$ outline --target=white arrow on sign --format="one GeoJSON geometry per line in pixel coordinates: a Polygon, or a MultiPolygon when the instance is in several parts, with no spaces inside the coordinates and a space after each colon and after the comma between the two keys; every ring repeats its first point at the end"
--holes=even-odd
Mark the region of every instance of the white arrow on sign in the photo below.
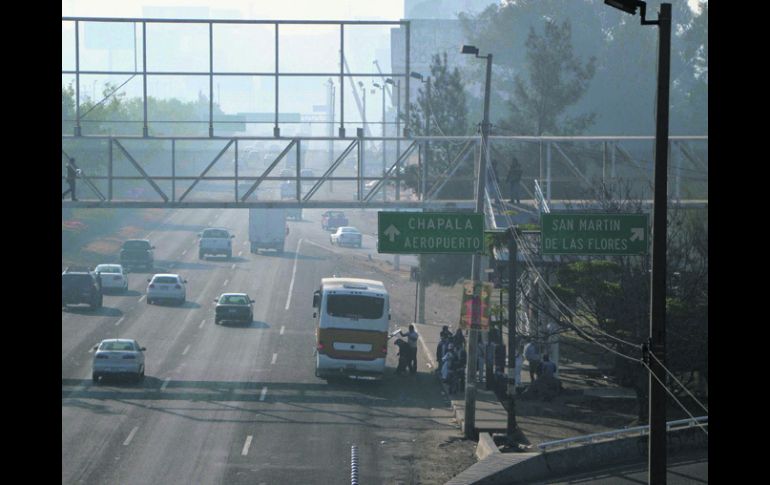
{"type": "Polygon", "coordinates": [[[389,238],[390,242],[394,242],[396,236],[400,235],[400,231],[393,225],[391,224],[384,232],[385,235],[389,238]]]}
{"type": "Polygon", "coordinates": [[[632,228],[631,230],[632,233],[629,241],[644,240],[644,232],[643,228],[632,228]]]}

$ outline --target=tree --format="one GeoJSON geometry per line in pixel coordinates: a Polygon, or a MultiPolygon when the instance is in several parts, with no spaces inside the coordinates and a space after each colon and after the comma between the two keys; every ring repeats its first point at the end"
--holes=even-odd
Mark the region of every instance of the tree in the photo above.
{"type": "Polygon", "coordinates": [[[570,20],[566,20],[560,25],[553,21],[547,19],[544,24],[544,31],[541,36],[531,27],[526,43],[526,64],[529,82],[519,75],[515,76],[513,96],[509,103],[510,117],[501,123],[502,130],[520,135],[575,135],[583,133],[595,121],[596,113],[585,113],[573,116],[566,113],[567,108],[574,104],[583,96],[595,72],[596,57],[591,57],[585,65],[574,55],[571,41],[572,31],[570,20]]]}
{"type": "MultiPolygon", "coordinates": [[[[430,68],[431,72],[431,90],[429,96],[425,84],[418,89],[417,103],[411,103],[410,118],[407,122],[412,133],[419,136],[455,136],[468,134],[467,109],[463,82],[459,71],[456,67],[450,70],[447,64],[447,53],[433,55],[430,68]],[[426,130],[426,117],[429,117],[426,130]]],[[[430,152],[422,157],[423,161],[427,160],[426,192],[429,192],[440,176],[449,169],[452,162],[459,152],[461,144],[454,142],[435,142],[424,146],[430,152]]],[[[473,163],[467,161],[471,157],[466,157],[466,161],[459,167],[453,178],[445,185],[441,192],[442,197],[470,198],[473,193],[473,163]]],[[[405,177],[407,186],[417,191],[418,187],[417,167],[411,166],[406,169],[405,177]]]]}
{"type": "MultiPolygon", "coordinates": [[[[431,89],[429,94],[425,85],[421,86],[418,91],[417,103],[411,104],[410,119],[406,121],[413,134],[420,136],[439,136],[468,135],[467,109],[463,82],[459,70],[455,68],[450,70],[447,63],[447,53],[433,55],[430,68],[431,74],[431,89]],[[428,128],[426,131],[426,118],[429,118],[428,128]]],[[[457,280],[468,276],[471,271],[471,257],[467,255],[437,254],[424,254],[422,260],[424,273],[423,284],[436,283],[447,286],[455,284],[457,280]]],[[[426,165],[426,193],[430,191],[439,180],[440,176],[452,168],[452,161],[457,157],[462,145],[455,142],[435,142],[424,145],[422,160],[426,165]]],[[[440,191],[441,198],[473,198],[474,188],[473,180],[474,168],[473,157],[466,155],[454,175],[440,191]]],[[[404,172],[404,179],[407,186],[418,192],[419,181],[417,165],[409,165],[404,172]]]]}
{"type": "MultiPolygon", "coordinates": [[[[609,359],[615,379],[620,385],[634,388],[637,394],[640,421],[646,420],[648,373],[642,365],[634,360],[641,357],[640,346],[649,336],[650,260],[649,255],[631,257],[564,256],[552,275],[555,282],[551,287],[562,303],[560,311],[556,311],[553,301],[533,291],[526,300],[560,327],[559,332],[570,332],[592,344],[598,358],[609,359]]],[[[667,234],[667,335],[666,366],[691,392],[696,391],[696,377],[707,383],[708,377],[708,209],[683,209],[672,205],[669,212],[667,234]]],[[[642,213],[642,200],[631,193],[627,182],[619,181],[611,184],[596,184],[590,198],[600,201],[602,213],[642,213]]],[[[670,378],[667,387],[685,403],[686,393],[670,378]]]]}

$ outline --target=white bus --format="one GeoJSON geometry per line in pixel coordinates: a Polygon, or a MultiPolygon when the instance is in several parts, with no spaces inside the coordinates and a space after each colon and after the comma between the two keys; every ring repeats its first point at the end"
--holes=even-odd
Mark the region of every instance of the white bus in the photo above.
{"type": "Polygon", "coordinates": [[[313,305],[315,310],[313,315],[316,320],[316,376],[324,378],[336,375],[372,376],[381,378],[384,373],[387,353],[388,331],[390,317],[388,292],[382,282],[373,280],[353,278],[335,278],[322,278],[320,289],[314,292],[313,305]]]}

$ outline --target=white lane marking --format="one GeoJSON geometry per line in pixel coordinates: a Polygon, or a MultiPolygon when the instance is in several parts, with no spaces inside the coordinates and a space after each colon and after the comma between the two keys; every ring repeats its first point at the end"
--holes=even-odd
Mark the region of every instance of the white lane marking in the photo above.
{"type": "Polygon", "coordinates": [[[289,310],[293,288],[294,283],[296,274],[297,262],[302,241],[302,239],[300,238],[297,245],[297,249],[295,254],[295,258],[293,267],[292,276],[288,292],[287,301],[285,306],[285,310],[289,310]]]}
{"type": "Polygon", "coordinates": [[[187,252],[187,249],[185,249],[182,253],[183,257],[187,252]]]}
{"type": "Polygon", "coordinates": [[[319,244],[309,240],[306,242],[317,247],[333,253],[339,253],[335,249],[325,246],[319,244]]]}
{"type": "Polygon", "coordinates": [[[115,323],[115,326],[121,325],[120,324],[125,318],[126,317],[122,317],[115,323]]]}
{"type": "Polygon", "coordinates": [[[242,451],[242,456],[246,456],[248,453],[249,448],[252,440],[252,435],[248,435],[244,444],[242,451]]]}
{"type": "Polygon", "coordinates": [[[228,286],[227,285],[229,281],[229,280],[226,279],[223,284],[223,288],[224,286],[228,286]]]}
{"type": "Polygon", "coordinates": [[[161,390],[165,390],[168,385],[170,381],[170,378],[166,378],[164,382],[161,387],[161,390]]]}
{"type": "Polygon", "coordinates": [[[203,328],[204,324],[205,326],[206,320],[204,319],[199,326],[199,328],[203,328]]]}
{"type": "Polygon", "coordinates": [[[244,253],[242,251],[239,251],[238,256],[240,256],[244,253]]]}
{"type": "Polygon", "coordinates": [[[231,269],[233,269],[234,270],[236,266],[236,264],[232,264],[231,269]]]}
{"type": "Polygon", "coordinates": [[[143,295],[138,301],[140,302],[144,300],[146,296],[147,295],[143,295]]]}
{"type": "Polygon", "coordinates": [[[274,353],[272,357],[272,359],[271,364],[275,364],[277,357],[277,353],[274,353]]]}
{"type": "Polygon", "coordinates": [[[186,355],[186,354],[189,350],[190,349],[190,345],[187,345],[183,352],[182,351],[182,355],[186,355]]]}
{"type": "Polygon", "coordinates": [[[126,446],[130,443],[138,429],[138,427],[134,427],[130,433],[127,438],[123,443],[124,446],[126,446]]]}
{"type": "Polygon", "coordinates": [[[267,393],[267,386],[264,386],[261,392],[260,399],[260,401],[264,401],[267,393]]]}
{"type": "Polygon", "coordinates": [[[285,326],[282,326],[280,330],[280,335],[283,335],[284,334],[285,326]]]}
{"type": "Polygon", "coordinates": [[[244,241],[243,244],[244,246],[248,244],[248,241],[244,241]]]}

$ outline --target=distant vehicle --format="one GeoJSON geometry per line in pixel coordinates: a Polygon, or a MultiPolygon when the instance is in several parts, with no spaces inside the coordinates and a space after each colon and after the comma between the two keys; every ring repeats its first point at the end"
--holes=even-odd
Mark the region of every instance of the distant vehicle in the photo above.
{"type": "Polygon", "coordinates": [[[323,213],[321,223],[323,229],[330,231],[336,231],[338,227],[344,226],[348,226],[348,220],[343,211],[330,210],[323,213]]]}
{"type": "Polygon", "coordinates": [[[360,248],[362,247],[362,234],[358,229],[352,226],[343,226],[338,228],[336,232],[330,235],[330,241],[332,245],[336,244],[340,246],[354,246],[360,248]]]}
{"type": "Polygon", "coordinates": [[[94,383],[98,383],[100,377],[124,375],[132,375],[136,381],[143,380],[145,373],[145,347],[141,347],[137,341],[132,339],[104,339],[101,343],[94,347],[94,355],[92,365],[92,379],[94,383]]]}
{"type": "Polygon", "coordinates": [[[150,244],[149,240],[143,239],[132,239],[124,242],[120,252],[120,264],[125,268],[143,267],[149,270],[153,268],[154,260],[153,250],[155,247],[150,244]]]}
{"type": "Polygon", "coordinates": [[[186,286],[187,280],[182,279],[178,274],[155,274],[153,277],[148,279],[148,283],[146,296],[147,300],[147,304],[152,304],[159,301],[173,301],[181,305],[186,301],[186,286]]]}
{"type": "Polygon", "coordinates": [[[118,264],[101,264],[95,267],[94,272],[100,277],[103,290],[112,289],[116,289],[125,292],[128,290],[128,271],[118,264]]]}
{"type": "Polygon", "coordinates": [[[378,181],[374,180],[370,181],[365,184],[365,188],[371,190],[376,185],[378,181]]]}
{"type": "Polygon", "coordinates": [[[230,234],[228,230],[223,228],[209,228],[199,233],[199,259],[203,259],[206,254],[215,255],[225,255],[229,260],[232,256],[232,244],[231,239],[236,236],[230,234]]]}
{"type": "Polygon", "coordinates": [[[281,169],[281,170],[279,174],[280,177],[295,177],[295,170],[287,168],[281,169]]]}
{"type": "Polygon", "coordinates": [[[326,378],[336,375],[358,375],[383,377],[387,353],[388,331],[390,316],[388,292],[382,282],[373,280],[352,278],[322,278],[320,289],[316,290],[313,296],[314,318],[316,322],[316,376],[326,378]]]}
{"type": "Polygon", "coordinates": [[[216,304],[215,309],[215,324],[219,325],[222,321],[235,321],[249,323],[253,322],[253,305],[254,301],[247,294],[241,293],[224,293],[219,298],[214,300],[216,304]]]}
{"type": "MultiPolygon", "coordinates": [[[[280,193],[281,191],[281,199],[296,199],[296,187],[294,182],[286,181],[281,184],[280,193]]],[[[302,208],[286,208],[286,217],[296,220],[302,220],[302,208]]]]}
{"type": "Polygon", "coordinates": [[[283,253],[284,249],[286,235],[288,234],[288,227],[286,224],[286,211],[283,209],[273,209],[251,208],[249,211],[249,236],[251,253],[256,253],[261,249],[274,249],[279,253],[283,253]]]}
{"type": "Polygon", "coordinates": [[[68,267],[62,274],[62,307],[74,304],[88,304],[93,309],[102,307],[103,301],[102,288],[99,276],[87,270],[70,270],[68,267]]]}

